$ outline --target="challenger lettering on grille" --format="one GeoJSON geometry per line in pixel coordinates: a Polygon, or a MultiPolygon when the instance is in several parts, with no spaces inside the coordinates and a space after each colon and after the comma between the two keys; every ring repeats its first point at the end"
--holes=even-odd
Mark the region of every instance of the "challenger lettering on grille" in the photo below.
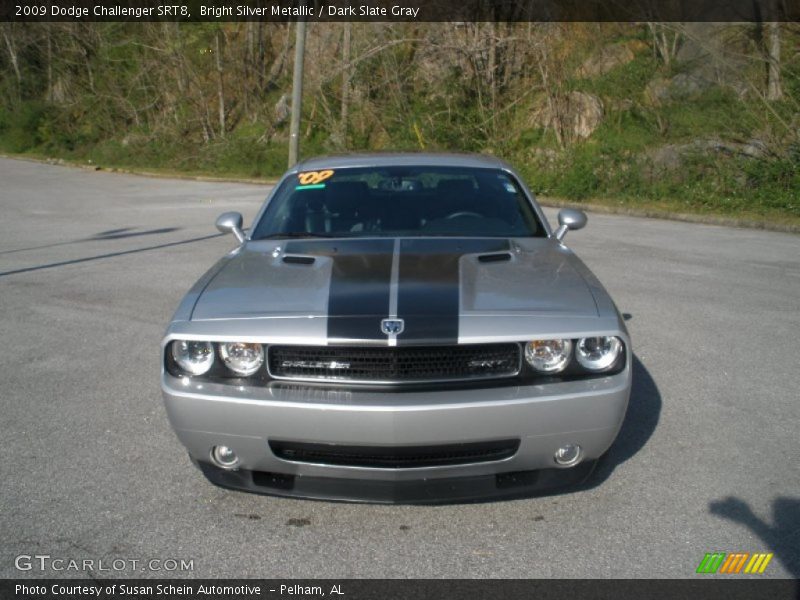
{"type": "Polygon", "coordinates": [[[281,362],[281,368],[294,368],[317,369],[329,369],[333,370],[346,369],[350,369],[350,362],[332,361],[319,361],[297,360],[285,360],[281,362]]]}

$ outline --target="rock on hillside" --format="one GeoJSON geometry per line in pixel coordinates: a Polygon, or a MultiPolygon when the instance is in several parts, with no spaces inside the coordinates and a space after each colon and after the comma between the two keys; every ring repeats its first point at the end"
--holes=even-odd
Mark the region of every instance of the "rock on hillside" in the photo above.
{"type": "Polygon", "coordinates": [[[604,109],[603,104],[599,97],[585,92],[573,91],[561,97],[554,99],[550,104],[545,101],[540,102],[539,109],[535,111],[533,120],[537,126],[558,129],[567,137],[586,139],[595,131],[602,121],[604,116],[604,109]]]}
{"type": "Polygon", "coordinates": [[[766,144],[761,140],[753,139],[745,143],[728,142],[717,139],[697,139],[688,143],[682,144],[669,144],[650,150],[646,155],[654,173],[662,173],[668,171],[674,171],[682,168],[685,158],[693,154],[722,154],[730,156],[737,156],[747,158],[759,158],[764,156],[767,152],[766,144]]]}
{"type": "Polygon", "coordinates": [[[590,78],[600,76],[609,72],[615,68],[626,64],[634,60],[635,54],[630,43],[617,43],[605,46],[598,52],[588,57],[579,67],[576,72],[576,76],[580,78],[590,78]]]}

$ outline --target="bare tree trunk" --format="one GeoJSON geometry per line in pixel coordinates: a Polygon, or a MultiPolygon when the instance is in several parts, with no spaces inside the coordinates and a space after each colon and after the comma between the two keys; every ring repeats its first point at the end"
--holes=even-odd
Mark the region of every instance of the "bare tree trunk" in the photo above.
{"type": "Polygon", "coordinates": [[[266,52],[264,36],[264,22],[259,20],[257,27],[257,56],[256,61],[257,65],[256,69],[257,77],[257,89],[259,95],[263,93],[264,88],[265,66],[265,56],[266,52]]]}
{"type": "Polygon", "coordinates": [[[171,23],[175,37],[174,54],[174,61],[176,66],[174,76],[180,96],[186,95],[189,85],[188,76],[186,72],[185,57],[179,22],[171,23]]]}
{"type": "Polygon", "coordinates": [[[246,31],[245,38],[245,46],[244,59],[245,67],[249,70],[253,68],[254,60],[256,53],[256,22],[250,21],[245,24],[246,31]]]}
{"type": "Polygon", "coordinates": [[[52,65],[53,61],[52,56],[52,29],[49,24],[47,28],[47,90],[46,96],[48,104],[53,102],[53,72],[52,65]]]}
{"type": "Polygon", "coordinates": [[[542,85],[547,102],[547,111],[549,124],[553,129],[559,148],[565,148],[568,141],[565,125],[565,96],[563,92],[563,81],[565,76],[563,70],[563,64],[553,59],[550,50],[559,35],[555,24],[547,24],[542,27],[542,32],[539,36],[538,42],[534,46],[537,50],[537,61],[542,85]]]}
{"type": "Polygon", "coordinates": [[[666,67],[670,66],[674,57],[676,56],[681,36],[681,32],[678,24],[671,24],[648,22],[647,24],[653,36],[653,46],[655,57],[660,57],[666,67]],[[671,29],[671,39],[668,33],[671,29]]]}
{"type": "Polygon", "coordinates": [[[95,92],[95,86],[94,75],[89,54],[89,49],[78,38],[78,44],[83,57],[90,91],[93,93],[95,92]]]}
{"type": "Polygon", "coordinates": [[[497,34],[496,30],[497,24],[493,22],[488,24],[489,41],[488,64],[488,80],[490,88],[491,133],[493,137],[496,131],[497,90],[496,74],[497,64],[497,34]]]}
{"type": "Polygon", "coordinates": [[[242,41],[241,72],[241,77],[234,77],[240,81],[241,95],[241,102],[243,106],[243,113],[245,117],[250,117],[250,100],[253,89],[253,77],[255,61],[255,22],[250,21],[245,23],[245,35],[242,41]]]}
{"type": "Polygon", "coordinates": [[[217,86],[218,100],[218,110],[220,137],[225,138],[226,124],[224,85],[224,72],[221,53],[220,32],[218,29],[215,35],[215,46],[216,68],[218,76],[217,86]]]}
{"type": "Polygon", "coordinates": [[[262,87],[262,91],[272,87],[283,71],[288,58],[292,40],[292,33],[289,23],[285,23],[285,30],[286,33],[281,51],[272,64],[262,87]]]}
{"type": "Polygon", "coordinates": [[[768,75],[767,100],[774,101],[782,99],[783,95],[781,79],[780,44],[780,27],[778,22],[772,22],[768,24],[769,35],[768,50],[768,75]]]}
{"type": "Polygon", "coordinates": [[[341,144],[345,150],[348,146],[348,137],[349,97],[351,81],[351,36],[352,22],[344,22],[342,58],[342,64],[343,74],[341,96],[341,112],[340,117],[341,139],[341,144]]]}
{"type": "Polygon", "coordinates": [[[12,41],[8,35],[7,31],[4,27],[3,32],[3,36],[15,75],[17,82],[17,91],[18,99],[21,99],[21,92],[22,80],[21,73],[18,62],[18,56],[16,50],[12,41]]]}

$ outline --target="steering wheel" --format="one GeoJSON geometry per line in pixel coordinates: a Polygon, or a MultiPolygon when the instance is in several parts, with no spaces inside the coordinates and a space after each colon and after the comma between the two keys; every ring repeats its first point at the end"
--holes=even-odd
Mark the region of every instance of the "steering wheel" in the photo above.
{"type": "Polygon", "coordinates": [[[476,212],[470,211],[457,211],[445,217],[446,220],[454,219],[462,217],[480,218],[484,218],[484,216],[476,212]]]}

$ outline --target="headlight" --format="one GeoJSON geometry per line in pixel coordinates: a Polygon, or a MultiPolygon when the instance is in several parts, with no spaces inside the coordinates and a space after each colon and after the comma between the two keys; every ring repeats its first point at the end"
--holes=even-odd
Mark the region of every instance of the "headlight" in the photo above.
{"type": "Polygon", "coordinates": [[[525,357],[528,363],[534,368],[539,371],[547,373],[556,373],[565,369],[570,359],[572,347],[572,342],[568,339],[557,339],[555,340],[537,340],[528,342],[525,348],[525,357]]]}
{"type": "Polygon", "coordinates": [[[623,345],[620,339],[614,336],[608,336],[604,337],[595,337],[583,338],[578,341],[576,351],[576,357],[580,365],[586,369],[592,371],[602,371],[609,368],[616,362],[622,351],[623,345]]]}
{"type": "Polygon", "coordinates": [[[201,375],[209,371],[214,362],[214,350],[211,342],[201,341],[176,340],[172,342],[171,347],[172,357],[181,369],[187,373],[193,375],[201,375]]]}
{"type": "Polygon", "coordinates": [[[264,353],[262,344],[235,342],[230,342],[226,343],[221,343],[219,347],[222,360],[229,369],[238,375],[243,376],[248,376],[254,374],[261,366],[264,362],[264,353]]]}

